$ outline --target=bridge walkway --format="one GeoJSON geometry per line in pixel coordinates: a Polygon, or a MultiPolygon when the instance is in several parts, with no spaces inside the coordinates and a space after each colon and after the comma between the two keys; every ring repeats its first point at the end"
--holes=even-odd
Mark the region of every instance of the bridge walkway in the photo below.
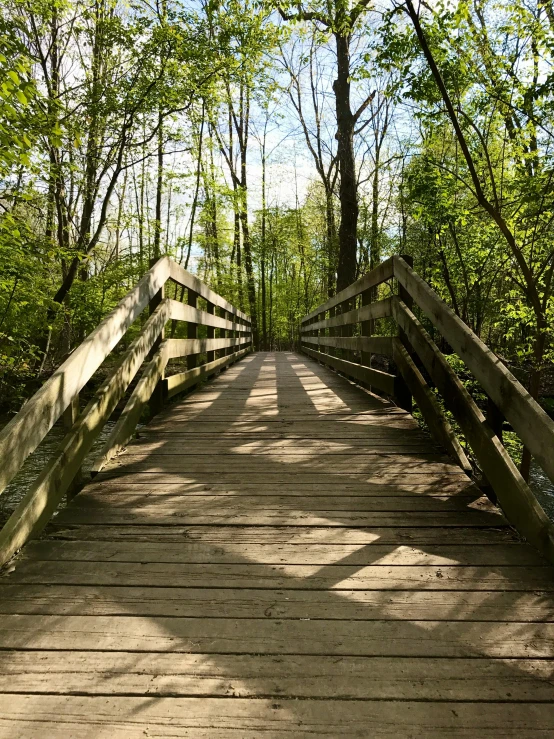
{"type": "Polygon", "coordinates": [[[262,737],[551,737],[554,724],[554,580],[552,568],[516,534],[501,514],[403,409],[354,385],[302,354],[252,353],[198,391],[164,409],[50,524],[43,537],[27,545],[0,579],[0,737],[20,737],[262,737]]]}

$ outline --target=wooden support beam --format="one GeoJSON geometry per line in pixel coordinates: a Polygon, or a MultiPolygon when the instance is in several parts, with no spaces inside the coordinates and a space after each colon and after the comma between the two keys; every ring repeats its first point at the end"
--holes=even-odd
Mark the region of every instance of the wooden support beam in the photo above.
{"type": "Polygon", "coordinates": [[[190,370],[184,372],[169,376],[164,380],[166,387],[167,398],[170,398],[193,386],[201,379],[205,379],[216,372],[233,363],[244,356],[251,350],[249,346],[229,355],[221,357],[210,362],[190,370]]]}
{"type": "Polygon", "coordinates": [[[393,277],[393,259],[390,258],[337,294],[328,300],[302,319],[302,323],[307,322],[321,312],[325,312],[344,302],[353,298],[366,290],[384,282],[393,277]]]}
{"type": "MultiPolygon", "coordinates": [[[[197,329],[197,324],[189,321],[187,325],[187,335],[189,340],[196,339],[198,334],[197,329]]],[[[194,309],[197,307],[198,294],[188,288],[188,297],[187,295],[188,305],[194,309]]],[[[192,369],[196,367],[198,363],[198,354],[187,354],[187,369],[192,369]]]]}
{"type": "MultiPolygon", "coordinates": [[[[407,383],[400,377],[397,386],[397,392],[396,399],[399,406],[408,412],[412,413],[412,394],[407,383]]],[[[400,282],[399,284],[399,299],[411,310],[413,306],[413,299],[400,282]]],[[[410,355],[412,349],[404,332],[399,327],[399,338],[402,344],[410,355]]],[[[413,257],[405,255],[401,258],[411,267],[413,267],[413,257]]]]}
{"type": "Polygon", "coordinates": [[[166,339],[167,347],[168,359],[177,358],[219,349],[227,349],[247,344],[251,342],[250,336],[242,336],[244,337],[232,338],[208,339],[166,339]]]}
{"type": "MultiPolygon", "coordinates": [[[[62,415],[62,420],[63,426],[66,431],[67,432],[71,430],[76,422],[80,413],[80,398],[77,394],[68,407],[62,415]]],[[[80,466],[76,471],[73,481],[69,486],[66,492],[67,500],[71,500],[77,493],[82,483],[82,469],[80,466]]]]}
{"type": "Polygon", "coordinates": [[[250,325],[241,323],[237,317],[232,314],[232,320],[228,320],[210,312],[210,305],[214,311],[215,307],[212,303],[208,303],[208,311],[203,311],[175,300],[170,300],[170,318],[177,320],[189,322],[210,327],[219,328],[229,330],[237,330],[246,331],[250,330],[250,325]]]}
{"type": "MultiPolygon", "coordinates": [[[[150,409],[151,415],[154,416],[162,410],[165,403],[164,388],[162,383],[163,377],[163,369],[158,383],[151,392],[150,409]]],[[[149,308],[151,316],[157,308],[165,299],[165,283],[152,299],[149,308]]],[[[149,354],[147,359],[152,359],[155,355],[165,338],[165,325],[164,325],[155,341],[149,354]]],[[[170,309],[170,303],[165,307],[170,309]]]]}
{"type": "Polygon", "coordinates": [[[302,332],[308,332],[322,328],[332,328],[341,327],[366,321],[391,316],[391,299],[388,298],[365,306],[337,314],[327,320],[317,321],[316,323],[308,324],[303,323],[302,328],[302,332]]]}
{"type": "Polygon", "coordinates": [[[304,347],[303,351],[310,356],[328,366],[348,376],[372,386],[392,396],[394,395],[395,387],[395,376],[385,372],[365,367],[359,364],[351,362],[335,357],[304,347]]]}
{"type": "MultiPolygon", "coordinates": [[[[208,301],[207,306],[207,312],[211,321],[217,320],[217,318],[214,314],[215,310],[214,304],[208,301]]],[[[211,339],[215,338],[215,329],[212,323],[203,322],[203,325],[207,325],[207,338],[211,339]]],[[[215,350],[207,351],[207,355],[206,359],[207,363],[212,363],[215,359],[215,350]]]]}
{"type": "Polygon", "coordinates": [[[250,324],[250,318],[212,290],[198,278],[185,270],[175,262],[171,260],[169,261],[170,275],[171,279],[186,287],[207,301],[226,311],[242,318],[250,324]]]}
{"type": "Polygon", "coordinates": [[[315,337],[307,336],[303,336],[302,342],[306,344],[322,347],[329,347],[340,348],[361,353],[369,354],[374,353],[392,356],[392,343],[393,337],[370,336],[342,337],[329,337],[321,336],[315,337]]]}
{"type": "MultiPolygon", "coordinates": [[[[367,367],[371,367],[371,360],[373,351],[369,342],[366,348],[360,347],[361,359],[361,364],[367,367]]],[[[361,308],[371,304],[373,301],[374,287],[361,292],[361,308]]],[[[373,333],[373,320],[368,320],[366,321],[361,321],[361,325],[360,329],[363,337],[370,337],[373,333]]],[[[387,354],[392,353],[392,343],[390,346],[391,352],[383,352],[387,354]]]]}
{"type": "Polygon", "coordinates": [[[451,426],[445,417],[433,392],[416,366],[402,342],[399,338],[394,338],[393,343],[393,358],[404,380],[420,410],[434,440],[445,449],[458,465],[468,473],[472,473],[472,467],[457,438],[451,426]]]}

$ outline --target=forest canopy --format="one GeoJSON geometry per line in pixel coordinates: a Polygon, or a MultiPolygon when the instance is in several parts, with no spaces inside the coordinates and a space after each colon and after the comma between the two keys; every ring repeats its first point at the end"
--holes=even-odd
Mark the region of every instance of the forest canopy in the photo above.
{"type": "Polygon", "coordinates": [[[301,317],[392,254],[411,254],[416,269],[486,344],[521,373],[534,397],[539,397],[545,368],[552,365],[554,246],[554,104],[553,89],[554,11],[550,1],[462,0],[438,3],[349,1],[296,3],[252,0],[125,2],[118,0],[6,0],[0,14],[0,406],[14,411],[160,256],[167,253],[252,317],[256,347],[266,349],[294,348],[301,317]]]}

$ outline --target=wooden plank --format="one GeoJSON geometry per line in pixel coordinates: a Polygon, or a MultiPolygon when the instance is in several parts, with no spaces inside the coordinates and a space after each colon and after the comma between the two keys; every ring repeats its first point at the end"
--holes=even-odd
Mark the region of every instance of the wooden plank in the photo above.
{"type": "Polygon", "coordinates": [[[333,347],[346,349],[358,352],[370,352],[383,355],[392,356],[392,337],[370,336],[342,337],[328,337],[324,336],[314,337],[303,335],[301,343],[325,347],[333,347]]]}
{"type": "Polygon", "coordinates": [[[551,602],[546,593],[429,590],[425,591],[384,590],[323,591],[319,590],[169,587],[53,585],[31,584],[4,585],[0,584],[0,614],[48,615],[117,616],[216,618],[244,619],[251,618],[289,620],[398,620],[492,622],[515,622],[521,624],[536,622],[553,622],[551,602]]]}
{"type": "Polygon", "coordinates": [[[165,256],[157,262],[111,312],[72,353],[68,359],[60,366],[18,413],[0,432],[0,458],[2,462],[0,469],[0,494],[20,469],[27,457],[33,452],[65,410],[91,377],[155,294],[163,285],[169,276],[170,260],[165,256]]]}
{"type": "Polygon", "coordinates": [[[270,565],[250,564],[213,564],[136,562],[95,562],[85,561],[71,562],[35,561],[22,559],[15,570],[5,577],[5,583],[65,585],[110,586],[123,584],[144,587],[170,587],[177,584],[181,587],[277,589],[352,591],[356,590],[407,591],[434,590],[542,592],[554,593],[554,574],[551,567],[497,566],[493,568],[456,565],[427,566],[423,565],[376,565],[356,566],[335,564],[324,567],[309,565],[275,564],[270,565]]]}
{"type": "Polygon", "coordinates": [[[392,414],[383,420],[378,420],[370,417],[340,418],[329,418],[325,416],[312,421],[299,419],[293,424],[286,419],[270,417],[259,420],[239,417],[229,421],[197,417],[191,422],[179,416],[180,406],[172,408],[177,419],[161,414],[140,429],[140,438],[154,438],[158,433],[167,438],[173,435],[177,437],[197,436],[202,437],[215,435],[219,438],[249,437],[254,434],[258,437],[300,439],[308,438],[313,439],[353,439],[398,438],[427,438],[415,420],[407,415],[392,414]]]}
{"type": "Polygon", "coordinates": [[[178,521],[183,524],[196,525],[249,526],[321,526],[336,527],[423,526],[435,526],[444,528],[466,526],[475,526],[479,527],[501,525],[507,523],[499,514],[468,509],[464,511],[453,512],[447,511],[428,511],[396,512],[306,511],[304,507],[298,505],[298,510],[280,511],[264,510],[244,511],[222,507],[219,511],[207,512],[169,509],[165,511],[153,511],[95,508],[78,508],[64,509],[59,512],[57,518],[60,523],[70,524],[111,525],[121,524],[126,525],[148,524],[155,525],[170,525],[178,521]]]}
{"type": "Polygon", "coordinates": [[[150,451],[158,450],[163,454],[169,449],[171,454],[181,450],[186,453],[201,454],[206,451],[206,440],[213,442],[215,449],[222,452],[235,449],[238,440],[253,453],[258,449],[280,449],[292,453],[298,449],[299,442],[305,448],[321,454],[337,452],[344,452],[394,446],[399,449],[399,453],[403,453],[403,448],[420,448],[430,453],[442,452],[425,434],[409,433],[392,435],[379,434],[363,437],[359,433],[355,436],[330,435],[322,436],[291,435],[266,432],[258,435],[243,433],[214,435],[209,433],[197,434],[192,433],[193,423],[188,433],[159,433],[155,435],[141,435],[133,446],[135,450],[150,451]]]}
{"type": "Polygon", "coordinates": [[[308,322],[319,314],[328,311],[341,303],[351,299],[366,290],[394,277],[393,270],[393,260],[390,258],[337,294],[311,312],[302,319],[302,325],[308,322]]]}
{"type": "MultiPolygon", "coordinates": [[[[325,458],[314,457],[310,450],[296,450],[294,454],[277,449],[274,454],[276,469],[269,468],[271,453],[263,455],[252,455],[247,452],[224,455],[220,463],[220,472],[235,470],[243,471],[246,457],[252,472],[269,473],[273,472],[285,478],[289,474],[308,475],[312,472],[316,474],[328,473],[359,474],[380,470],[398,474],[422,473],[433,474],[462,474],[460,470],[445,454],[427,453],[409,453],[398,454],[383,448],[370,455],[370,459],[351,450],[325,458]],[[303,459],[311,463],[299,469],[281,469],[281,465],[301,463],[303,459]]],[[[189,471],[214,471],[214,461],[206,458],[206,455],[189,455],[185,457],[142,452],[131,447],[125,453],[113,461],[111,469],[130,469],[154,472],[189,471]]]]}
{"type": "Polygon", "coordinates": [[[250,350],[250,346],[232,354],[226,355],[207,363],[184,372],[168,376],[164,380],[167,398],[170,398],[196,384],[199,380],[206,379],[219,370],[237,361],[246,355],[250,350]]]}
{"type": "Polygon", "coordinates": [[[392,316],[391,299],[388,298],[357,308],[336,314],[331,318],[315,322],[301,327],[301,333],[328,328],[342,327],[367,321],[392,316]]]}
{"type": "Polygon", "coordinates": [[[405,348],[398,339],[393,344],[393,358],[409,388],[436,442],[443,447],[452,458],[468,473],[472,473],[472,467],[459,442],[452,428],[443,414],[437,400],[405,348]]]}
{"type": "Polygon", "coordinates": [[[147,439],[133,446],[129,453],[138,455],[153,453],[157,455],[202,456],[218,454],[224,456],[248,453],[254,456],[275,454],[282,451],[285,456],[305,455],[310,451],[313,455],[376,454],[442,454],[445,450],[426,439],[419,440],[409,439],[402,443],[393,439],[386,440],[378,439],[372,441],[353,439],[337,442],[301,439],[301,449],[298,439],[285,440],[279,439],[242,439],[241,449],[237,453],[237,439],[224,443],[214,440],[212,450],[207,443],[208,437],[191,439],[173,435],[167,441],[158,438],[157,442],[147,439]]]}
{"type": "Polygon", "coordinates": [[[115,509],[121,509],[155,515],[160,512],[167,516],[171,510],[177,516],[185,506],[188,514],[201,513],[208,515],[223,515],[227,513],[238,513],[255,512],[261,508],[267,513],[273,515],[283,514],[289,511],[304,513],[318,513],[338,511],[345,512],[398,512],[417,513],[429,511],[443,512],[448,511],[481,510],[495,512],[495,508],[485,496],[450,496],[445,499],[441,496],[348,496],[314,496],[304,501],[298,496],[274,495],[261,496],[242,494],[230,496],[190,495],[184,501],[182,496],[174,496],[170,494],[154,495],[147,493],[126,494],[122,496],[118,493],[106,494],[90,493],[85,489],[72,504],[71,509],[82,508],[102,508],[108,506],[115,509]]]}
{"type": "Polygon", "coordinates": [[[170,264],[170,275],[171,279],[191,290],[204,299],[232,314],[244,320],[247,325],[250,325],[250,319],[246,314],[239,310],[219,295],[210,289],[206,284],[190,273],[182,268],[182,267],[171,259],[170,264]]]}
{"type": "Polygon", "coordinates": [[[302,347],[302,351],[311,357],[333,368],[370,385],[380,389],[390,395],[394,395],[394,375],[350,362],[330,355],[315,351],[307,347],[302,347]]]}
{"type": "MultiPolygon", "coordinates": [[[[150,472],[114,469],[100,471],[97,480],[104,485],[157,485],[197,483],[209,485],[215,475],[206,475],[204,470],[184,472],[150,472]]],[[[440,474],[422,474],[415,472],[405,475],[398,472],[385,472],[376,469],[373,473],[349,473],[349,482],[359,485],[394,485],[396,491],[412,492],[412,486],[422,484],[439,485],[446,475],[440,474]]],[[[257,485],[281,485],[285,486],[312,484],[329,484],[329,473],[305,472],[297,471],[293,477],[283,479],[283,475],[276,472],[264,475],[263,470],[250,477],[251,482],[257,485]]],[[[233,471],[218,471],[216,479],[224,485],[240,486],[244,478],[240,473],[240,467],[233,471]]],[[[448,473],[448,477],[455,483],[468,479],[462,476],[448,473]]]]}
{"type": "Polygon", "coordinates": [[[231,445],[238,440],[243,440],[245,444],[256,440],[265,443],[278,442],[282,444],[306,443],[315,447],[317,443],[329,448],[339,444],[358,446],[388,445],[401,442],[405,445],[433,444],[428,435],[412,425],[402,428],[387,428],[350,424],[317,424],[309,425],[295,424],[292,428],[285,426],[280,428],[263,423],[250,422],[222,423],[198,420],[191,423],[158,424],[156,430],[147,425],[142,427],[136,441],[138,449],[147,444],[164,443],[171,444],[197,441],[196,446],[201,450],[206,440],[217,440],[218,445],[222,447],[231,445]]]}
{"type": "Polygon", "coordinates": [[[480,545],[519,544],[520,540],[513,528],[503,524],[487,527],[450,526],[446,531],[440,526],[422,526],[410,525],[403,516],[402,525],[361,527],[331,528],[327,526],[298,527],[292,526],[234,526],[232,530],[224,526],[188,526],[176,524],[172,526],[142,525],[109,526],[67,525],[54,518],[48,529],[56,539],[88,541],[122,541],[176,543],[191,542],[209,542],[220,545],[228,543],[231,537],[234,542],[256,543],[263,544],[294,543],[299,544],[336,541],[338,537],[341,542],[366,546],[376,542],[397,546],[407,545],[425,548],[441,546],[447,543],[468,546],[480,545]]]}
{"type": "Polygon", "coordinates": [[[549,560],[554,562],[554,527],[539,504],[534,494],[525,482],[502,444],[487,423],[484,416],[423,327],[407,307],[397,300],[394,308],[397,321],[404,331],[442,395],[447,406],[456,418],[494,490],[507,517],[524,537],[540,550],[549,560]]]}
{"type": "Polygon", "coordinates": [[[167,319],[167,304],[164,300],[147,321],[142,332],[131,345],[112,374],[101,385],[34,483],[33,483],[0,532],[0,565],[5,563],[30,537],[35,536],[43,529],[71,484],[97,437],[118,403],[162,329],[167,319]]]}
{"type": "MultiPolygon", "coordinates": [[[[302,483],[298,484],[290,481],[263,483],[202,482],[190,483],[149,483],[147,479],[133,483],[120,482],[117,478],[88,485],[82,495],[88,494],[111,500],[143,495],[151,498],[168,497],[174,500],[182,498],[182,504],[186,505],[184,498],[206,495],[217,497],[223,500],[236,497],[256,496],[259,506],[263,504],[260,499],[270,496],[282,495],[288,498],[308,498],[307,505],[314,496],[336,496],[336,484],[302,483]]],[[[426,497],[447,500],[452,497],[470,496],[474,499],[480,498],[483,492],[471,483],[456,478],[451,482],[433,485],[407,484],[403,485],[395,484],[347,483],[342,490],[343,495],[355,498],[377,497],[398,498],[426,497]]]]}
{"type": "Polygon", "coordinates": [[[236,321],[230,321],[208,312],[200,310],[190,305],[174,300],[170,300],[169,308],[170,310],[170,319],[183,321],[205,326],[243,332],[250,332],[249,325],[236,321]]]}
{"type": "Polygon", "coordinates": [[[331,698],[371,700],[426,700],[536,702],[552,700],[551,667],[546,660],[437,659],[345,657],[339,660],[325,656],[292,656],[279,660],[263,655],[228,655],[219,661],[208,655],[180,655],[178,661],[170,654],[151,653],[146,663],[133,654],[124,652],[48,651],[37,652],[13,651],[5,654],[6,672],[0,678],[0,692],[52,694],[60,695],[85,692],[90,695],[206,696],[247,697],[331,698]]]}
{"type": "Polygon", "coordinates": [[[0,648],[5,649],[66,649],[70,644],[73,650],[118,651],[224,654],[231,653],[287,655],[291,654],[318,655],[324,650],[327,655],[342,656],[421,657],[466,658],[475,657],[518,658],[524,659],[552,658],[554,651],[554,623],[526,623],[524,630],[519,623],[500,623],[433,621],[368,621],[245,619],[196,619],[159,617],[155,619],[140,617],[69,616],[5,615],[0,626],[0,648]]]}
{"type": "Polygon", "coordinates": [[[251,343],[251,339],[249,336],[243,337],[231,338],[203,339],[170,339],[166,340],[168,359],[171,359],[231,347],[241,346],[251,343]]]}
{"type": "Polygon", "coordinates": [[[554,422],[544,411],[499,359],[472,331],[402,259],[394,257],[394,275],[410,294],[475,376],[486,392],[510,423],[525,445],[549,477],[554,483],[554,422]]]}
{"type": "Polygon", "coordinates": [[[548,739],[554,719],[554,706],[543,703],[494,703],[405,701],[309,700],[292,701],[275,699],[183,698],[62,696],[6,694],[5,706],[0,716],[0,736],[11,739],[15,736],[90,739],[92,727],[93,735],[118,739],[143,739],[148,734],[160,737],[190,737],[196,739],[280,739],[284,736],[306,739],[316,736],[331,739],[341,736],[362,738],[367,736],[367,727],[371,726],[372,734],[383,739],[395,739],[399,736],[424,736],[428,739],[443,739],[446,734],[452,737],[499,736],[516,739],[548,739]]]}
{"type": "MultiPolygon", "coordinates": [[[[20,556],[27,560],[122,562],[218,563],[237,564],[246,563],[271,564],[300,564],[335,565],[344,560],[350,565],[386,564],[391,565],[447,565],[484,566],[509,565],[526,567],[530,565],[543,566],[545,560],[529,545],[452,545],[447,542],[424,549],[406,545],[392,547],[375,540],[370,545],[342,542],[335,532],[329,536],[329,542],[281,543],[258,543],[229,541],[222,546],[200,541],[186,542],[176,545],[152,542],[105,541],[101,543],[93,541],[61,541],[49,540],[30,542],[20,556]]],[[[537,600],[549,607],[540,597],[536,596],[537,600]]]]}

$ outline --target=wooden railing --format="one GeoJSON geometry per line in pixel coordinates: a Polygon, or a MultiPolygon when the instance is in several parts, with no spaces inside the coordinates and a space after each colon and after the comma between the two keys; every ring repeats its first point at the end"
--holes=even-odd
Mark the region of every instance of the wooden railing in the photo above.
{"type": "Polygon", "coordinates": [[[418,406],[433,437],[463,469],[471,473],[472,467],[443,411],[432,388],[436,389],[462,431],[484,476],[494,493],[506,516],[519,533],[554,561],[554,527],[502,444],[502,423],[505,418],[551,481],[554,482],[554,422],[498,358],[410,266],[409,259],[394,256],[307,315],[301,322],[301,351],[353,379],[394,397],[401,407],[411,411],[412,396],[418,406]],[[489,398],[489,410],[486,417],[466,389],[431,337],[413,312],[414,304],[463,361],[489,398]],[[371,367],[371,354],[387,355],[397,368],[395,374],[371,367]],[[390,336],[374,336],[374,322],[384,318],[393,319],[396,329],[390,336]],[[385,298],[376,301],[377,285],[390,282],[385,298]]]}
{"type": "Polygon", "coordinates": [[[239,359],[252,349],[251,323],[247,316],[167,257],[162,257],[55,372],[0,433],[0,495],[15,476],[28,456],[35,450],[55,423],[63,416],[68,433],[0,532],[0,565],[4,563],[29,539],[37,535],[50,519],[65,494],[70,491],[86,456],[143,363],[147,361],[143,373],[93,467],[93,473],[98,471],[131,439],[146,403],[150,403],[153,412],[159,409],[164,401],[239,359]],[[140,332],[83,410],[79,412],[79,393],[139,316],[149,305],[150,313],[140,332]],[[164,331],[168,321],[187,321],[187,339],[165,338],[164,331]],[[166,297],[164,290],[169,280],[187,290],[187,304],[166,297]],[[165,377],[165,371],[169,360],[187,356],[187,370],[165,377]],[[207,338],[197,338],[198,325],[206,326],[207,338]],[[206,311],[198,308],[198,299],[205,301],[206,311]],[[206,361],[200,364],[198,359],[206,354],[206,361]]]}

